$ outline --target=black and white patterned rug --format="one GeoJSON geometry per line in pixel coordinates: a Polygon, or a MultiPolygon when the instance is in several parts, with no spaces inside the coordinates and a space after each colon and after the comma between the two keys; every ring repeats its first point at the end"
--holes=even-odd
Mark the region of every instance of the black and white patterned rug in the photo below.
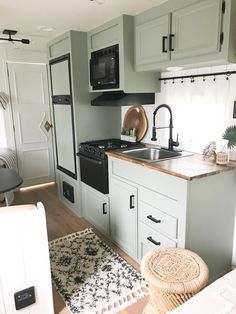
{"type": "Polygon", "coordinates": [[[92,229],[85,229],[85,230],[54,240],[49,243],[52,277],[53,282],[57,290],[65,302],[71,313],[75,314],[110,313],[115,313],[133,303],[147,294],[146,284],[140,273],[136,270],[97,237],[92,231],[92,229]]]}

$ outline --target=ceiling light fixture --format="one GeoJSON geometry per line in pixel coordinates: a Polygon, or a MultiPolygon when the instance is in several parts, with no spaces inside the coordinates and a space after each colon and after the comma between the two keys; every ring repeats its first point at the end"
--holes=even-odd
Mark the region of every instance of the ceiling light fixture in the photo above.
{"type": "Polygon", "coordinates": [[[54,30],[52,27],[48,26],[38,26],[37,29],[42,31],[49,32],[54,30]]]}
{"type": "Polygon", "coordinates": [[[92,2],[96,2],[98,4],[104,4],[105,2],[105,0],[89,0],[92,2]]]}
{"type": "Polygon", "coordinates": [[[13,39],[12,36],[14,36],[17,32],[16,30],[12,30],[5,29],[2,33],[7,35],[10,37],[6,38],[0,38],[0,40],[4,40],[12,42],[20,42],[24,44],[29,44],[30,42],[30,40],[28,39],[13,39]]]}
{"type": "Polygon", "coordinates": [[[180,66],[174,66],[170,67],[167,67],[166,70],[171,72],[180,71],[184,69],[184,67],[180,66]]]}

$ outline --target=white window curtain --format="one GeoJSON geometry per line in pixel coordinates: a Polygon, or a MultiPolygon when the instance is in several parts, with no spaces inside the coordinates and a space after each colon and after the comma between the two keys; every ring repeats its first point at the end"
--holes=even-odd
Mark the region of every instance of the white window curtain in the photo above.
{"type": "MultiPolygon", "coordinates": [[[[156,95],[156,103],[152,106],[144,106],[148,117],[149,125],[148,131],[143,141],[147,143],[167,146],[169,134],[167,129],[157,130],[157,142],[150,141],[151,137],[152,118],[152,114],[155,108],[161,104],[167,104],[172,108],[173,114],[173,124],[174,122],[173,136],[175,141],[177,132],[183,149],[201,153],[206,145],[211,141],[216,141],[218,150],[226,143],[222,139],[222,135],[226,127],[230,125],[236,124],[236,122],[233,118],[233,105],[236,98],[236,75],[231,75],[227,81],[225,76],[218,76],[214,78],[208,76],[204,82],[202,78],[197,78],[193,84],[186,78],[182,84],[180,80],[176,80],[173,85],[172,81],[166,81],[166,85],[162,80],[161,93],[156,95]]],[[[212,68],[193,70],[187,72],[183,71],[174,73],[179,76],[192,74],[205,73],[204,71],[215,72],[227,71],[236,69],[235,65],[230,68],[225,66],[212,68]]],[[[169,126],[169,115],[168,111],[162,108],[156,115],[156,126],[169,126]]],[[[174,76],[173,73],[166,74],[166,76],[174,76]]]]}

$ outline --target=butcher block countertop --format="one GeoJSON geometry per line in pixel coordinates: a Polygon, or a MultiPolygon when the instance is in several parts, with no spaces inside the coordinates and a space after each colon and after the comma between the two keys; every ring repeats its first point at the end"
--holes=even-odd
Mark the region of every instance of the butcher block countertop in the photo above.
{"type": "Polygon", "coordinates": [[[169,174],[187,180],[192,180],[196,178],[200,178],[212,175],[231,170],[236,169],[236,162],[231,161],[230,163],[224,166],[217,165],[214,160],[210,159],[208,160],[204,160],[201,154],[194,154],[187,156],[175,158],[154,162],[147,162],[133,158],[133,157],[122,154],[122,150],[118,150],[114,151],[105,152],[108,156],[113,157],[143,166],[144,167],[169,174]]]}

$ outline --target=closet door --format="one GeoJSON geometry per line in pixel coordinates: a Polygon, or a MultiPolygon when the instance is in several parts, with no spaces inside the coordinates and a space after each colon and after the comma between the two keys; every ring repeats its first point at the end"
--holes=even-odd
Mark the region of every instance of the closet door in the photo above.
{"type": "Polygon", "coordinates": [[[74,130],[73,107],[71,84],[70,61],[70,55],[66,55],[59,58],[50,61],[51,88],[52,94],[52,98],[54,121],[55,142],[56,150],[56,156],[57,168],[63,172],[76,179],[77,177],[76,165],[75,138],[74,130]]]}

